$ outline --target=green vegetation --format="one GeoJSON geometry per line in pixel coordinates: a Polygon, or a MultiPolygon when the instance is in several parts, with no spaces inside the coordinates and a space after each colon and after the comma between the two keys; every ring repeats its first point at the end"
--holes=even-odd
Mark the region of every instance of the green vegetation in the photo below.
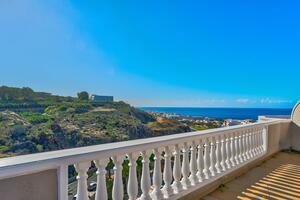
{"type": "MultiPolygon", "coordinates": [[[[157,118],[148,113],[133,107],[124,102],[97,102],[89,101],[87,92],[78,92],[78,98],[57,96],[42,92],[35,92],[29,88],[12,88],[4,86],[0,88],[0,158],[10,156],[49,151],[91,145],[142,138],[156,136],[179,133],[190,131],[189,127],[177,121],[163,118],[157,118]]],[[[113,180],[113,176],[110,172],[114,165],[111,160],[107,167],[108,171],[107,184],[109,199],[111,199],[111,195],[113,180]]],[[[128,159],[123,162],[123,181],[127,182],[129,170],[128,165],[128,159]]],[[[75,182],[76,172],[73,166],[69,166],[69,182],[75,182]]],[[[142,161],[141,157],[137,161],[137,174],[140,180],[142,172],[142,161]]],[[[96,169],[93,163],[87,175],[92,176],[96,169]]],[[[153,162],[153,154],[150,158],[153,162]]]]}
{"type": "Polygon", "coordinates": [[[84,91],[77,93],[77,96],[79,100],[89,100],[89,96],[88,92],[84,91]]]}
{"type": "Polygon", "coordinates": [[[123,102],[96,102],[70,97],[55,96],[48,93],[36,92],[29,88],[11,88],[3,86],[0,90],[1,103],[0,108],[0,157],[63,149],[91,145],[142,138],[190,131],[189,127],[173,120],[161,119],[157,119],[150,114],[141,110],[135,108],[123,102]]]}
{"type": "Polygon", "coordinates": [[[221,127],[222,123],[222,121],[211,121],[206,123],[202,122],[186,122],[186,124],[194,130],[198,131],[210,129],[214,128],[218,128],[221,127]]]}
{"type": "Polygon", "coordinates": [[[21,116],[30,123],[34,125],[37,124],[46,123],[51,121],[51,117],[50,119],[49,115],[45,114],[38,113],[34,113],[22,112],[24,113],[19,113],[20,117],[21,116]]]}

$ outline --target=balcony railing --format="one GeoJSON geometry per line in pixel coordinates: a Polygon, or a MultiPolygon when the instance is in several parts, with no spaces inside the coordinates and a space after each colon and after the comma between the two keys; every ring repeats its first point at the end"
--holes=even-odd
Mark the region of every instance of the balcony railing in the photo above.
{"type": "MultiPolygon", "coordinates": [[[[117,200],[125,199],[124,194],[126,189],[126,198],[147,200],[154,199],[178,199],[207,185],[222,177],[226,176],[230,173],[240,168],[277,150],[271,150],[270,147],[278,146],[279,140],[269,139],[281,137],[270,134],[281,134],[280,127],[276,133],[270,132],[269,127],[271,126],[290,123],[290,120],[284,119],[270,119],[251,124],[186,133],[107,144],[49,152],[1,159],[0,162],[0,188],[2,179],[3,180],[53,169],[57,171],[57,193],[58,199],[63,200],[68,199],[68,165],[74,165],[77,173],[77,199],[82,200],[88,200],[87,179],[87,173],[93,161],[97,169],[97,185],[95,199],[100,200],[108,199],[106,184],[106,166],[111,158],[114,165],[112,199],[117,200]],[[122,174],[123,160],[127,160],[129,169],[128,182],[123,182],[122,174]],[[137,170],[137,159],[142,158],[142,170],[140,179],[138,181],[137,170]],[[154,160],[148,158],[153,154],[154,160]]],[[[50,190],[46,186],[43,190],[50,190]]]]}

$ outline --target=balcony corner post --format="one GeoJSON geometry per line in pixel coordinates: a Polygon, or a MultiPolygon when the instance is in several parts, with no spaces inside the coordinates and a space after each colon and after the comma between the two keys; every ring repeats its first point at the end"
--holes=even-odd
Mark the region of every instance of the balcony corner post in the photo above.
{"type": "Polygon", "coordinates": [[[61,164],[57,169],[57,177],[58,183],[57,181],[58,191],[58,200],[67,200],[68,198],[68,166],[64,164],[61,164]]]}

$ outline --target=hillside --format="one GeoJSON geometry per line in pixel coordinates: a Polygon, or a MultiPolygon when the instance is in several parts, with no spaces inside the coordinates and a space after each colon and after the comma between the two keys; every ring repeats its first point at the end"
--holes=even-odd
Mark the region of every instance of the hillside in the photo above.
{"type": "MultiPolygon", "coordinates": [[[[4,111],[0,111],[0,157],[55,150],[76,147],[106,143],[141,138],[172,134],[190,131],[189,127],[179,122],[167,119],[156,119],[153,115],[133,107],[123,102],[114,102],[100,103],[85,101],[80,101],[75,98],[71,101],[48,101],[48,102],[40,112],[18,112],[13,109],[8,109],[4,111]]],[[[14,107],[22,107],[22,100],[18,99],[18,103],[13,103],[14,107]]],[[[39,104],[39,101],[44,101],[44,98],[39,98],[34,105],[39,104]]],[[[48,92],[47,98],[53,98],[48,92]]],[[[16,99],[10,99],[10,101],[16,102],[16,99]]],[[[6,107],[9,103],[1,105],[6,107]]],[[[60,100],[64,99],[64,97],[59,97],[60,100]]]]}

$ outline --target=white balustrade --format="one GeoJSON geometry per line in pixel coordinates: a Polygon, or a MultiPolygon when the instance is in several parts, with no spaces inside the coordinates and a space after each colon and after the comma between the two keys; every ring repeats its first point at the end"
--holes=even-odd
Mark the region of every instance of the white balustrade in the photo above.
{"type": "MultiPolygon", "coordinates": [[[[170,145],[166,145],[163,149],[160,147],[149,149],[141,150],[142,162],[142,172],[140,184],[142,193],[139,198],[142,200],[152,200],[167,199],[178,194],[182,191],[191,188],[199,183],[204,183],[215,176],[218,176],[241,165],[247,161],[255,158],[262,154],[266,151],[266,139],[267,132],[265,127],[250,127],[246,129],[236,130],[228,132],[214,135],[200,136],[199,140],[185,141],[170,145]],[[149,157],[153,151],[154,158],[152,178],[152,187],[149,166],[150,162],[149,157]],[[171,156],[174,156],[172,168],[171,161],[171,156]],[[164,163],[162,170],[161,163],[163,157],[164,163]]],[[[137,164],[136,162],[139,156],[138,152],[128,153],[127,157],[129,161],[129,173],[127,189],[128,197],[131,200],[138,199],[138,193],[137,164]]],[[[105,171],[108,159],[100,159],[94,161],[97,168],[97,181],[96,200],[102,200],[107,199],[105,171]]],[[[123,199],[122,166],[123,160],[123,156],[113,156],[114,165],[114,178],[113,191],[112,195],[113,199],[123,199]]],[[[78,172],[78,196],[84,200],[88,200],[88,195],[86,187],[87,171],[90,165],[89,161],[84,163],[79,163],[75,165],[78,172]]]]}
{"type": "MultiPolygon", "coordinates": [[[[89,200],[87,185],[87,173],[91,165],[92,160],[95,164],[95,168],[97,180],[97,185],[95,195],[95,200],[105,200],[109,198],[106,182],[107,178],[106,168],[111,157],[114,165],[112,178],[113,180],[113,186],[111,195],[113,200],[121,200],[128,197],[128,199],[133,200],[139,199],[144,200],[175,199],[190,190],[204,186],[210,180],[219,178],[252,161],[263,156],[268,150],[268,127],[269,122],[258,123],[242,126],[223,128],[212,130],[188,133],[138,140],[128,141],[119,143],[99,145],[90,147],[86,147],[77,152],[78,156],[70,150],[63,150],[68,153],[65,163],[61,163],[61,154],[57,166],[63,166],[74,165],[77,173],[77,200],[89,200]],[[123,183],[124,178],[122,174],[126,168],[128,176],[127,183],[123,183]],[[142,168],[137,168],[137,160],[140,164],[139,158],[142,158],[142,168]],[[124,188],[127,188],[127,196],[124,195],[124,188]],[[154,158],[150,162],[150,156],[154,158]]],[[[59,182],[66,184],[66,177],[62,171],[60,177],[65,180],[59,180],[59,182]]],[[[59,200],[64,200],[65,195],[59,194],[59,200]]],[[[66,191],[62,184],[60,192],[66,191]]],[[[67,173],[67,168],[65,168],[65,174],[67,173]]]]}

